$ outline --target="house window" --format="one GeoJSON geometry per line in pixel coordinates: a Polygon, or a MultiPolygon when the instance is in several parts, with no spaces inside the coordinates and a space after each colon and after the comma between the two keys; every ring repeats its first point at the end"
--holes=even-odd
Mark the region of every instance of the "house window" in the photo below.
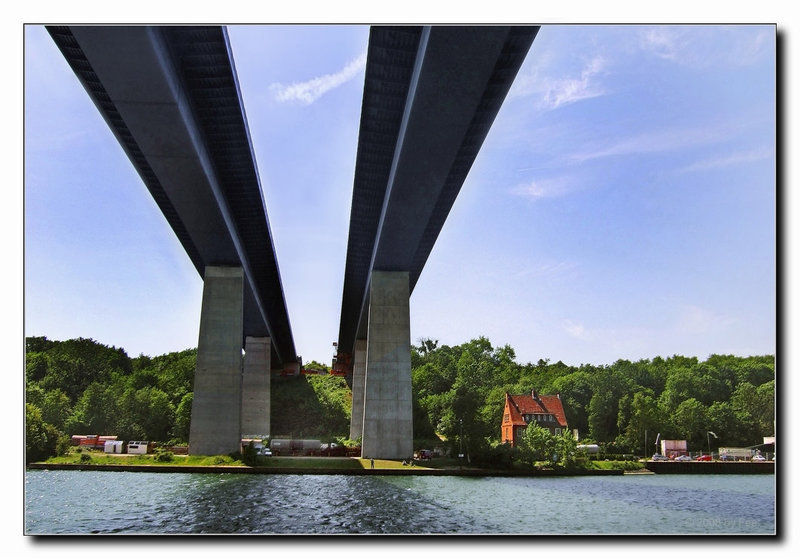
{"type": "Polygon", "coordinates": [[[510,421],[510,414],[505,414],[504,417],[504,422],[506,422],[510,421]]]}
{"type": "Polygon", "coordinates": [[[561,435],[562,433],[562,429],[560,428],[555,428],[555,435],[561,435]]]}

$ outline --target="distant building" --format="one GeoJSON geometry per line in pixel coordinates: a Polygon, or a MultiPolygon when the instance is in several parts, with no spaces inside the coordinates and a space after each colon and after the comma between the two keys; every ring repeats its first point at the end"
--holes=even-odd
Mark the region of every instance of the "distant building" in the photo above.
{"type": "Polygon", "coordinates": [[[685,456],[689,455],[687,440],[665,440],[663,439],[660,441],[661,445],[661,454],[671,459],[681,456],[685,456]]]}
{"type": "Polygon", "coordinates": [[[559,394],[551,395],[539,395],[535,389],[528,394],[520,395],[511,395],[506,392],[506,398],[501,429],[503,442],[516,446],[527,426],[532,423],[548,429],[552,433],[557,435],[568,429],[568,425],[562,402],[559,394]]]}

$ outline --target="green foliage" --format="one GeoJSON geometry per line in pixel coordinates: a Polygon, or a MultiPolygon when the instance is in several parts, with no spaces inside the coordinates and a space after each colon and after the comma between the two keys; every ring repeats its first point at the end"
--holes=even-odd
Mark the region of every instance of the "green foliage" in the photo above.
{"type": "Polygon", "coordinates": [[[258,459],[258,455],[257,450],[251,441],[244,449],[241,455],[241,459],[243,463],[249,466],[256,466],[258,459]]]}
{"type": "Polygon", "coordinates": [[[672,421],[677,433],[681,434],[680,438],[688,440],[689,448],[702,448],[702,444],[707,437],[706,432],[708,423],[707,410],[706,406],[694,398],[689,398],[679,404],[672,415],[672,421]]]}
{"type": "Polygon", "coordinates": [[[313,390],[319,412],[319,437],[332,437],[349,434],[351,413],[351,393],[344,378],[330,375],[313,375],[305,377],[313,390]]]}
{"type": "MultiPolygon", "coordinates": [[[[536,363],[519,364],[510,345],[495,347],[483,336],[457,346],[442,345],[436,340],[424,339],[411,348],[414,439],[443,441],[455,455],[462,451],[476,461],[507,463],[509,451],[498,446],[505,393],[524,394],[535,388],[542,394],[560,393],[570,427],[578,429],[582,439],[590,439],[617,453],[651,454],[656,432],[663,438],[686,438],[693,449],[707,449],[706,431],[718,433],[714,446],[748,446],[775,432],[775,377],[773,356],[738,357],[714,354],[704,361],[682,355],[632,362],[622,359],[609,366],[582,365],[577,367],[540,358],[536,363]]],[[[26,339],[26,404],[26,433],[28,457],[53,456],[66,433],[114,434],[126,440],[188,440],[196,353],[194,349],[153,357],[141,355],[131,360],[123,350],[83,338],[61,342],[34,336],[26,339]]],[[[272,430],[274,435],[333,440],[349,436],[351,392],[343,379],[325,374],[272,379],[272,430]]],[[[554,441],[535,451],[542,457],[551,449],[556,456],[569,457],[570,453],[554,441]]],[[[324,365],[311,362],[306,368],[328,370],[324,365]]]]}
{"type": "Polygon", "coordinates": [[[92,457],[89,453],[85,453],[80,455],[80,463],[91,463],[92,461],[92,457]]]}
{"type": "Polygon", "coordinates": [[[40,406],[44,421],[51,424],[62,430],[66,421],[71,414],[71,402],[65,392],[57,388],[44,393],[40,406]]]}
{"type": "Polygon", "coordinates": [[[534,423],[529,425],[525,430],[519,445],[518,452],[523,461],[531,465],[541,462],[550,467],[556,466],[566,468],[574,467],[578,461],[577,442],[571,432],[565,431],[558,434],[551,433],[549,429],[540,426],[534,423]]]}
{"type": "Polygon", "coordinates": [[[119,406],[115,392],[111,386],[96,382],[89,385],[81,395],[74,407],[73,412],[65,422],[65,429],[68,433],[93,434],[110,434],[115,430],[119,416],[119,406]]]}
{"type": "Polygon", "coordinates": [[[343,377],[324,375],[301,375],[294,377],[277,377],[272,380],[271,407],[271,432],[278,436],[289,436],[295,438],[333,438],[350,434],[351,393],[343,377]]]}
{"type": "MultiPolygon", "coordinates": [[[[489,452],[493,441],[498,441],[505,392],[523,394],[535,388],[542,394],[560,394],[570,429],[578,429],[582,439],[592,439],[621,454],[650,454],[657,432],[664,438],[688,439],[691,448],[706,449],[706,431],[711,430],[718,434],[717,446],[752,445],[774,432],[774,360],[772,356],[741,357],[712,355],[703,363],[694,357],[675,356],[636,361],[620,360],[609,366],[583,365],[576,367],[545,359],[523,365],[515,363],[513,349],[507,346],[495,348],[483,337],[458,346],[443,346],[426,339],[412,347],[412,394],[414,401],[414,438],[429,438],[431,429],[443,437],[456,452],[462,447],[471,454],[489,452]]],[[[546,449],[536,451],[543,461],[546,449]]]]}
{"type": "Polygon", "coordinates": [[[26,403],[25,439],[26,443],[26,462],[40,461],[52,456],[56,456],[65,452],[69,440],[54,426],[44,421],[41,410],[33,404],[26,403]]]}
{"type": "Polygon", "coordinates": [[[179,403],[175,412],[175,417],[172,434],[174,438],[183,441],[188,441],[189,437],[191,418],[191,414],[193,399],[193,392],[189,392],[183,396],[179,403]]]}
{"type": "Polygon", "coordinates": [[[148,386],[137,390],[132,387],[126,389],[119,400],[120,417],[125,419],[116,423],[116,430],[119,436],[125,440],[149,440],[164,441],[168,439],[173,423],[175,411],[167,395],[157,388],[148,386]]]}
{"type": "Polygon", "coordinates": [[[185,395],[192,392],[194,376],[196,365],[196,349],[190,349],[179,352],[174,352],[152,358],[142,355],[132,360],[133,378],[130,384],[137,389],[148,387],[157,388],[167,395],[171,404],[177,408],[185,395]]]}
{"type": "Polygon", "coordinates": [[[519,444],[521,458],[526,462],[532,465],[538,462],[544,461],[550,463],[555,462],[556,450],[556,437],[547,429],[534,423],[529,425],[525,430],[519,444]]]}
{"type": "Polygon", "coordinates": [[[174,461],[174,454],[170,451],[163,448],[159,448],[155,453],[154,458],[156,462],[167,463],[174,461]]]}

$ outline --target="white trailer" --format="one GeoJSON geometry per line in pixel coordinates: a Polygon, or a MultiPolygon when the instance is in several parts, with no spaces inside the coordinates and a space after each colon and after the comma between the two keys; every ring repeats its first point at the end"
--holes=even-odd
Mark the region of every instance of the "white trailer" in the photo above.
{"type": "Polygon", "coordinates": [[[145,441],[130,441],[127,446],[127,454],[147,454],[148,452],[149,442],[145,441]]]}
{"type": "Polygon", "coordinates": [[[110,454],[122,454],[124,447],[123,441],[111,440],[106,440],[104,443],[104,452],[110,454]]]}

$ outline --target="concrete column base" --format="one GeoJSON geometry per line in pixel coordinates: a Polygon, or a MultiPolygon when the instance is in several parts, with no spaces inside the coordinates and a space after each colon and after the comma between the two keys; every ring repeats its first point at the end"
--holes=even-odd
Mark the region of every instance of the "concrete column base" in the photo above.
{"type": "Polygon", "coordinates": [[[365,382],[364,415],[362,437],[362,458],[399,459],[413,458],[413,437],[411,383],[409,285],[409,272],[395,272],[373,271],[371,281],[367,349],[367,362],[365,382]]]}
{"type": "Polygon", "coordinates": [[[240,408],[241,403],[242,345],[243,319],[243,273],[240,267],[209,267],[205,269],[203,294],[189,442],[189,453],[195,455],[207,455],[226,454],[240,450],[241,428],[240,408]]]}
{"type": "Polygon", "coordinates": [[[367,340],[356,340],[353,358],[352,400],[351,422],[349,439],[355,440],[362,436],[364,413],[364,401],[367,347],[367,340]]]}
{"type": "Polygon", "coordinates": [[[248,337],[245,342],[245,352],[242,379],[242,420],[241,433],[243,438],[266,438],[270,436],[271,386],[270,368],[271,354],[271,341],[269,337],[248,337]]]}

